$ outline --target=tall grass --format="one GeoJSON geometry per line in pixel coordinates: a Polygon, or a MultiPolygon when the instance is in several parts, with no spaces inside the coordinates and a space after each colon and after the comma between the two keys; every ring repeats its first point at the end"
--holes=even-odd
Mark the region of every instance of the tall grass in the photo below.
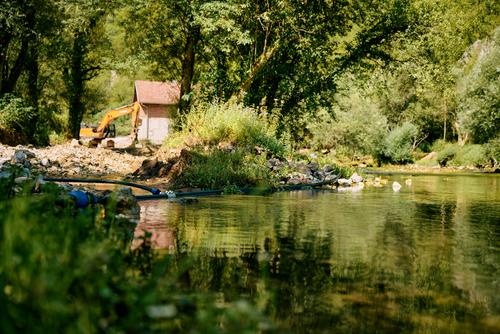
{"type": "Polygon", "coordinates": [[[165,141],[165,146],[170,147],[176,147],[183,144],[194,145],[216,145],[220,143],[228,143],[242,147],[249,147],[260,146],[275,155],[282,156],[285,152],[285,146],[276,136],[276,129],[275,125],[263,116],[258,114],[254,109],[237,104],[226,103],[228,104],[208,104],[198,106],[185,117],[182,121],[182,131],[173,134],[165,141]]]}
{"type": "Polygon", "coordinates": [[[239,149],[233,152],[229,152],[218,150],[204,151],[194,153],[191,163],[177,181],[178,185],[193,187],[212,188],[229,188],[233,186],[240,187],[251,185],[265,184],[267,185],[271,183],[271,177],[270,172],[265,163],[265,157],[259,157],[239,149]]]}

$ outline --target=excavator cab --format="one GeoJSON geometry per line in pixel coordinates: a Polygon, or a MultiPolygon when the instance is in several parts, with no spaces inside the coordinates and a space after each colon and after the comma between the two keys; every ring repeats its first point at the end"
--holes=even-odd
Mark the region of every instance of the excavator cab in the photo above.
{"type": "Polygon", "coordinates": [[[104,133],[104,138],[115,138],[116,136],[116,129],[115,124],[110,124],[105,128],[104,133]]]}

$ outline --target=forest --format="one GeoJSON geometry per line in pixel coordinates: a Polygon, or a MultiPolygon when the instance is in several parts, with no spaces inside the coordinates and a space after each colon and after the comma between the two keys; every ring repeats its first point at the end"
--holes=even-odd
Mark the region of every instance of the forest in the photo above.
{"type": "Polygon", "coordinates": [[[141,79],[178,82],[181,89],[178,127],[182,128],[182,119],[194,109],[233,105],[251,109],[273,124],[278,136],[294,147],[306,147],[316,150],[334,150],[338,158],[358,159],[371,155],[381,162],[403,163],[417,160],[430,151],[440,151],[442,161],[461,154],[460,165],[497,165],[499,157],[500,101],[500,37],[499,2],[491,0],[401,0],[379,1],[320,0],[212,1],[184,0],[131,1],[109,0],[12,0],[0,4],[0,141],[7,144],[25,144],[46,145],[78,137],[82,119],[99,119],[102,111],[131,102],[134,80],[141,79]]]}
{"type": "MultiPolygon", "coordinates": [[[[500,1],[494,0],[55,0],[0,0],[0,333],[17,333],[500,333],[500,193],[498,173],[500,165],[500,1]],[[107,111],[132,102],[136,80],[173,82],[179,86],[179,104],[172,130],[159,147],[143,141],[134,147],[87,147],[79,140],[82,123],[97,123],[107,111]]],[[[116,121],[118,135],[130,132],[125,118],[116,121]]]]}

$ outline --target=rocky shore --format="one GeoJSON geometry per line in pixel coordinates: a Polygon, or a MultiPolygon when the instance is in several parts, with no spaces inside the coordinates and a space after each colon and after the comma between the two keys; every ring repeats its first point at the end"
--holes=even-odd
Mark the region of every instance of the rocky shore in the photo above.
{"type": "Polygon", "coordinates": [[[13,147],[0,144],[0,166],[7,162],[12,160],[16,163],[21,163],[24,167],[29,169],[34,172],[47,176],[62,177],[80,177],[103,176],[110,176],[123,177],[135,171],[141,164],[144,159],[144,155],[136,155],[128,153],[126,150],[114,150],[103,148],[89,148],[78,144],[78,141],[65,144],[38,148],[31,146],[19,146],[13,147]]]}

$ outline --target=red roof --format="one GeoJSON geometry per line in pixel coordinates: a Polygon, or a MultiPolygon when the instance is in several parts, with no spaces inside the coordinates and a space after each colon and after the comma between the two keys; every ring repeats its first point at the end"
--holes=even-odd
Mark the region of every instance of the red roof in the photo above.
{"type": "Polygon", "coordinates": [[[154,81],[136,80],[135,84],[134,101],[138,101],[140,103],[148,104],[171,105],[175,105],[179,103],[180,91],[179,85],[175,82],[164,82],[154,81]]]}

